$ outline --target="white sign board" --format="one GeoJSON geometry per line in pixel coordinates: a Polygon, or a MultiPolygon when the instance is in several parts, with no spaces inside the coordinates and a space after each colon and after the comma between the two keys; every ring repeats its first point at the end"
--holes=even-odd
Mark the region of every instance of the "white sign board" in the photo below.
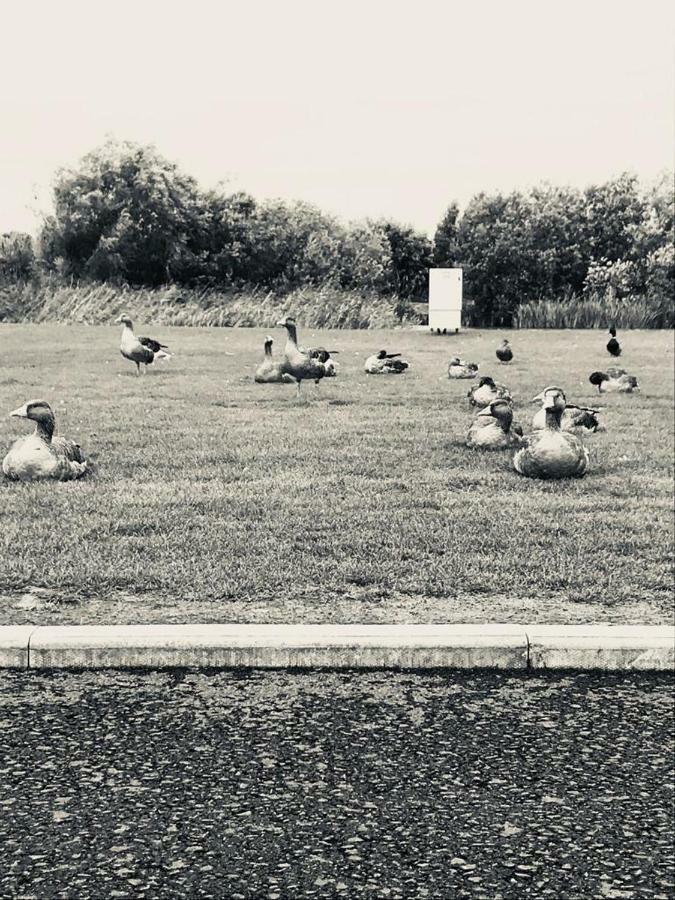
{"type": "Polygon", "coordinates": [[[462,297],[462,268],[435,268],[429,270],[429,326],[432,331],[441,332],[459,332],[461,325],[462,297]]]}

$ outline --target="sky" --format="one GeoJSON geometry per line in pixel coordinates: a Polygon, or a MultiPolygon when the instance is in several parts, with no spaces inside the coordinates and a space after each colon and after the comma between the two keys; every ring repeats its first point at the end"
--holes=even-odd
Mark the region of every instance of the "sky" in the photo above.
{"type": "Polygon", "coordinates": [[[647,182],[674,166],[675,96],[674,54],[675,4],[658,0],[548,0],[444,0],[339,0],[258,0],[93,2],[28,0],[4,5],[0,62],[0,231],[35,231],[51,204],[51,188],[57,168],[75,166],[80,157],[110,136],[154,145],[207,188],[222,182],[231,190],[247,190],[255,196],[305,200],[345,219],[390,217],[431,234],[451,201],[465,205],[476,192],[523,189],[542,181],[583,187],[632,170],[647,182]]]}

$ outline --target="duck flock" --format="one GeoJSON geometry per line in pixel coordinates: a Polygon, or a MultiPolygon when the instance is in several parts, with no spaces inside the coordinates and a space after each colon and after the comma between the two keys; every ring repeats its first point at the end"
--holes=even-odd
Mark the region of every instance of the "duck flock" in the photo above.
{"type": "MultiPolygon", "coordinates": [[[[476,411],[465,441],[468,447],[484,450],[513,450],[512,467],[523,476],[541,479],[559,479],[584,476],[590,457],[582,439],[585,435],[606,430],[599,417],[602,410],[568,403],[563,388],[554,385],[546,387],[531,400],[541,405],[534,416],[530,433],[525,434],[522,426],[514,422],[513,398],[508,388],[489,376],[479,376],[479,364],[454,357],[449,362],[446,373],[450,379],[477,379],[468,392],[468,403],[476,411]]],[[[54,480],[62,481],[80,478],[90,472],[91,468],[78,444],[55,434],[55,416],[48,402],[33,399],[12,412],[11,416],[28,419],[36,423],[33,433],[18,439],[4,458],[2,469],[6,478],[16,481],[54,480]]],[[[317,388],[322,378],[338,376],[339,367],[333,357],[338,351],[319,347],[306,349],[299,345],[296,322],[291,316],[277,323],[287,334],[283,356],[274,357],[272,336],[265,337],[263,358],[256,370],[254,380],[260,384],[294,384],[299,398],[303,381],[313,382],[317,388]]],[[[122,356],[135,364],[137,376],[159,361],[168,361],[172,355],[167,346],[152,338],[135,336],[130,318],[123,315],[118,321],[123,326],[120,347],[122,356]]],[[[639,390],[638,379],[623,369],[609,366],[605,371],[594,371],[589,378],[600,394],[608,392],[630,393],[639,390]]],[[[401,354],[381,350],[366,359],[364,369],[367,375],[404,375],[411,367],[401,354]]],[[[507,339],[496,350],[498,365],[509,365],[515,356],[507,339]]],[[[613,357],[620,357],[622,350],[613,327],[606,350],[613,357]]]]}

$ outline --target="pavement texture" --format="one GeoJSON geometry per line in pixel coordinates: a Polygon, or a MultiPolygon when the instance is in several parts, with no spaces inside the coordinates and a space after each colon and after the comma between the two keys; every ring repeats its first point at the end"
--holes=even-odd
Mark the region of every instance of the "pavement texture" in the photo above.
{"type": "Polygon", "coordinates": [[[667,673],[583,673],[271,671],[176,672],[1,672],[0,685],[0,896],[4,898],[313,898],[651,898],[673,898],[673,678],[667,673]]]}

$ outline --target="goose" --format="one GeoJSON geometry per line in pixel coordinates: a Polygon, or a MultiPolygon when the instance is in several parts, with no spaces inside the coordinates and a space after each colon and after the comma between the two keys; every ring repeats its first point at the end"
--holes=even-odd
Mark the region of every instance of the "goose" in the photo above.
{"type": "Polygon", "coordinates": [[[471,379],[476,377],[478,373],[479,365],[474,363],[467,362],[457,357],[453,357],[448,364],[448,378],[453,379],[471,379]]]}
{"type": "Polygon", "coordinates": [[[606,346],[607,351],[614,357],[618,357],[621,355],[622,349],[616,337],[616,330],[615,326],[611,326],[609,330],[611,337],[606,346]]]}
{"type": "Polygon", "coordinates": [[[630,375],[623,369],[611,367],[605,372],[595,371],[589,377],[590,383],[596,385],[600,393],[611,392],[616,392],[631,393],[640,389],[638,379],[634,376],[630,375]]]}
{"type": "Polygon", "coordinates": [[[15,441],[3,461],[2,468],[6,478],[13,480],[28,481],[50,479],[64,481],[82,477],[88,470],[88,465],[78,444],[62,437],[54,437],[55,417],[50,405],[45,400],[32,400],[11,412],[9,416],[29,419],[37,423],[34,432],[15,441]]]}
{"type": "Polygon", "coordinates": [[[511,402],[512,398],[510,393],[506,386],[500,383],[496,383],[490,376],[482,376],[477,386],[473,386],[468,392],[469,401],[473,406],[484,407],[494,400],[503,399],[511,402]]]}
{"type": "Polygon", "coordinates": [[[516,452],[513,458],[513,466],[518,473],[527,477],[545,479],[559,479],[584,476],[588,465],[588,452],[581,441],[576,435],[561,430],[561,420],[566,404],[564,394],[561,389],[555,387],[546,389],[543,402],[546,418],[545,427],[523,438],[524,446],[516,452]]]}
{"type": "MultiPolygon", "coordinates": [[[[581,434],[587,434],[606,430],[605,426],[598,420],[600,410],[567,403],[561,418],[561,430],[581,434]]],[[[535,430],[540,430],[546,427],[546,411],[543,406],[533,417],[532,426],[535,430]]],[[[548,391],[560,391],[565,399],[565,395],[561,388],[554,386],[549,386],[533,398],[531,402],[544,402],[545,396],[548,391]]]]}
{"type": "Polygon", "coordinates": [[[120,317],[117,322],[123,325],[120,347],[120,351],[123,356],[136,364],[137,368],[137,375],[140,375],[140,366],[142,362],[146,368],[157,359],[170,359],[171,355],[166,346],[151,338],[143,337],[138,337],[134,334],[132,322],[127,315],[120,317]]]}
{"type": "Polygon", "coordinates": [[[273,338],[269,335],[265,337],[264,346],[264,358],[257,368],[255,374],[254,379],[256,383],[294,383],[294,379],[284,372],[284,361],[279,361],[274,359],[272,350],[273,346],[273,338]]]}
{"type": "Polygon", "coordinates": [[[509,345],[509,341],[506,339],[504,339],[500,347],[496,351],[496,355],[499,361],[503,363],[509,363],[513,358],[513,352],[509,345]]]}
{"type": "Polygon", "coordinates": [[[377,375],[402,374],[409,368],[409,364],[406,360],[402,359],[400,353],[387,353],[386,350],[381,350],[376,354],[372,355],[366,359],[364,369],[367,374],[377,375]]]}
{"type": "Polygon", "coordinates": [[[322,347],[312,348],[305,351],[301,347],[301,352],[307,352],[311,358],[324,364],[326,369],[324,377],[334,377],[337,375],[338,365],[336,361],[332,358],[332,354],[336,354],[340,351],[334,350],[330,351],[322,347]]]}
{"type": "Polygon", "coordinates": [[[467,438],[467,445],[474,448],[487,449],[503,449],[522,445],[522,427],[513,424],[513,412],[510,402],[500,399],[494,401],[477,413],[470,427],[467,438]]]}
{"type": "Polygon", "coordinates": [[[276,324],[280,327],[284,327],[288,333],[284,353],[283,371],[296,385],[298,398],[301,396],[301,381],[306,380],[314,381],[317,387],[321,379],[327,376],[327,364],[311,356],[309,351],[302,350],[298,347],[297,338],[297,327],[294,318],[288,316],[276,324]]]}

